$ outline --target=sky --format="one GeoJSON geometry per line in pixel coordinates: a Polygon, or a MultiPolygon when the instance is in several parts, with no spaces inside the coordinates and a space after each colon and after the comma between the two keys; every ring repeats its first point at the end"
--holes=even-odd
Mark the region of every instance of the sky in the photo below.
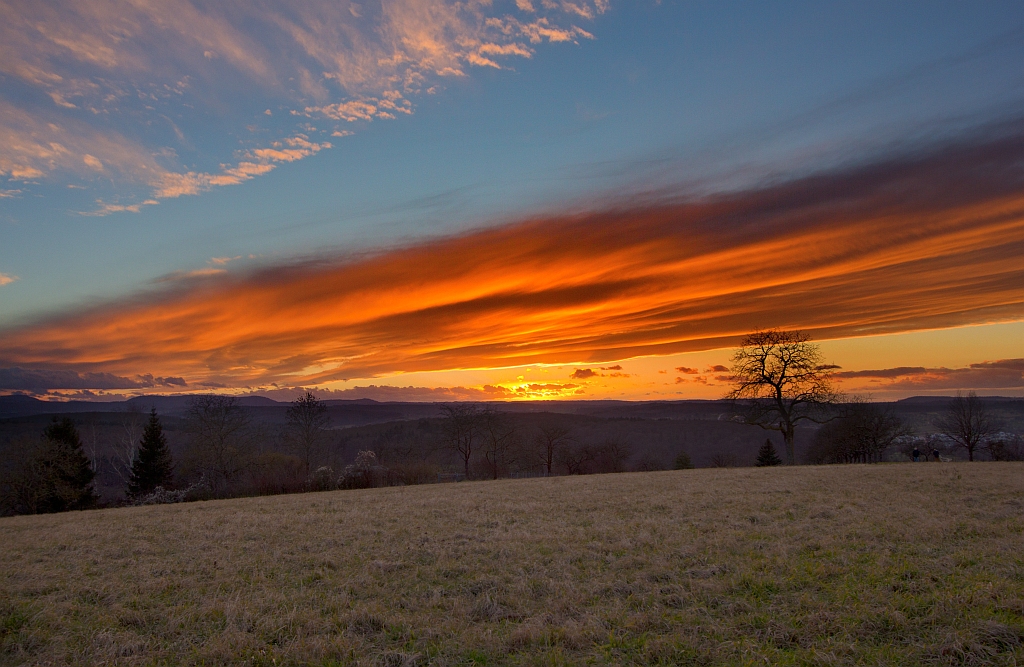
{"type": "Polygon", "coordinates": [[[881,400],[964,391],[1024,396],[1024,5],[1018,2],[698,2],[598,0],[201,1],[88,0],[78,3],[0,0],[0,378],[0,392],[104,401],[139,393],[250,392],[289,400],[305,387],[325,397],[388,400],[656,399],[719,398],[728,391],[730,357],[745,334],[768,327],[807,331],[838,370],[836,379],[845,392],[881,400]]]}

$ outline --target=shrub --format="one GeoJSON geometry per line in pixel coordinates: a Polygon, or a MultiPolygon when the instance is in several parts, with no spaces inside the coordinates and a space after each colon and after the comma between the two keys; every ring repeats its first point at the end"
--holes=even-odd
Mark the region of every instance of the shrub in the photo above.
{"type": "Polygon", "coordinates": [[[382,486],[385,478],[386,469],[378,464],[374,451],[360,451],[353,464],[346,466],[345,471],[338,481],[339,486],[346,489],[369,488],[382,486]]]}
{"type": "Polygon", "coordinates": [[[212,489],[204,478],[184,489],[174,490],[168,490],[158,485],[151,493],[137,497],[132,502],[133,506],[179,503],[212,498],[212,489]]]}
{"type": "Polygon", "coordinates": [[[680,451],[678,455],[676,456],[673,467],[675,470],[690,469],[695,468],[688,453],[684,451],[680,451]]]}

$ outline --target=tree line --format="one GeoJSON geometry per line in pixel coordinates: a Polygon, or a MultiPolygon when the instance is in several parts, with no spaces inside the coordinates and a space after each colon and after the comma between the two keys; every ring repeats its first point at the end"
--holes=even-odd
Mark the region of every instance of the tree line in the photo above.
{"type": "MultiPolygon", "coordinates": [[[[100,457],[95,426],[84,425],[86,438],[71,418],[54,418],[38,437],[22,440],[0,451],[0,514],[39,513],[91,508],[99,504],[94,482],[99,471],[118,478],[124,503],[172,502],[193,499],[519,476],[571,475],[693,467],[689,453],[677,448],[674,465],[653,459],[621,438],[578,435],[563,419],[536,419],[531,427],[515,416],[481,404],[458,403],[439,405],[439,418],[380,425],[372,441],[359,443],[357,452],[348,448],[344,430],[333,429],[326,404],[308,391],[288,406],[283,429],[253,421],[252,414],[230,395],[193,396],[177,426],[177,445],[171,448],[155,408],[146,418],[141,412],[123,413],[120,438],[100,457]]],[[[833,383],[835,366],[825,363],[819,348],[803,333],[769,330],[748,335],[732,360],[734,419],[781,434],[782,456],[770,438],[758,450],[755,465],[770,466],[796,462],[794,442],[797,428],[806,422],[816,427],[804,461],[811,463],[870,463],[917,452],[927,458],[933,449],[960,449],[970,461],[983,452],[994,460],[1024,460],[1024,444],[1019,436],[1003,434],[983,401],[972,392],[956,394],[935,424],[938,434],[918,437],[890,406],[842,396],[833,383]]],[[[722,452],[711,457],[712,466],[731,466],[743,463],[733,454],[722,452]]],[[[692,424],[677,422],[683,430],[692,424]]]]}
{"type": "Polygon", "coordinates": [[[347,466],[344,432],[332,428],[326,404],[308,391],[287,408],[285,428],[278,430],[254,421],[250,412],[231,396],[209,395],[192,397],[179,424],[179,444],[173,454],[159,416],[154,408],[145,421],[137,410],[121,413],[120,436],[103,448],[89,423],[78,425],[69,417],[54,418],[38,438],[27,437],[5,447],[0,457],[0,514],[45,513],[97,507],[100,503],[94,484],[98,469],[117,476],[122,492],[114,504],[138,504],[374,486],[415,484],[460,479],[489,479],[525,475],[583,474],[626,471],[632,448],[613,439],[595,443],[578,439],[569,428],[555,422],[527,430],[510,416],[475,404],[441,405],[439,419],[382,426],[378,437],[347,466]],[[80,426],[87,430],[84,443],[80,426]]]}

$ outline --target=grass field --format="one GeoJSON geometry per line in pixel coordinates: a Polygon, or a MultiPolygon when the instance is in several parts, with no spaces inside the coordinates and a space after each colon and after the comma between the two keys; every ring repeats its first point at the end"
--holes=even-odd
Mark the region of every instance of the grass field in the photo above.
{"type": "Polygon", "coordinates": [[[562,664],[1024,664],[1024,464],[974,463],[701,470],[465,483],[257,498],[0,519],[0,661],[6,664],[562,664]]]}

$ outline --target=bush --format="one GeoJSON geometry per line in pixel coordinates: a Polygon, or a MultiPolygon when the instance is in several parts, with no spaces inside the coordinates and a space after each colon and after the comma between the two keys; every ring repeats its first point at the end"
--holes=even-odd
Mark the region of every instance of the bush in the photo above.
{"type": "Polygon", "coordinates": [[[345,489],[371,488],[383,486],[386,474],[386,469],[378,464],[374,451],[360,451],[353,464],[346,466],[345,471],[338,481],[338,486],[345,489]]]}
{"type": "Polygon", "coordinates": [[[312,474],[309,481],[309,486],[311,490],[318,491],[323,491],[334,490],[337,486],[333,469],[328,466],[319,466],[312,474]]]}
{"type": "Polygon", "coordinates": [[[695,468],[688,453],[681,450],[675,459],[673,469],[678,470],[695,468]]]}
{"type": "Polygon", "coordinates": [[[987,447],[991,456],[994,461],[1024,461],[1024,438],[1018,435],[1001,433],[988,442],[987,447]]]}
{"type": "Polygon", "coordinates": [[[212,489],[206,480],[202,479],[184,489],[176,490],[168,490],[158,486],[149,494],[135,498],[131,504],[135,506],[177,503],[208,499],[212,497],[212,489]]]}

